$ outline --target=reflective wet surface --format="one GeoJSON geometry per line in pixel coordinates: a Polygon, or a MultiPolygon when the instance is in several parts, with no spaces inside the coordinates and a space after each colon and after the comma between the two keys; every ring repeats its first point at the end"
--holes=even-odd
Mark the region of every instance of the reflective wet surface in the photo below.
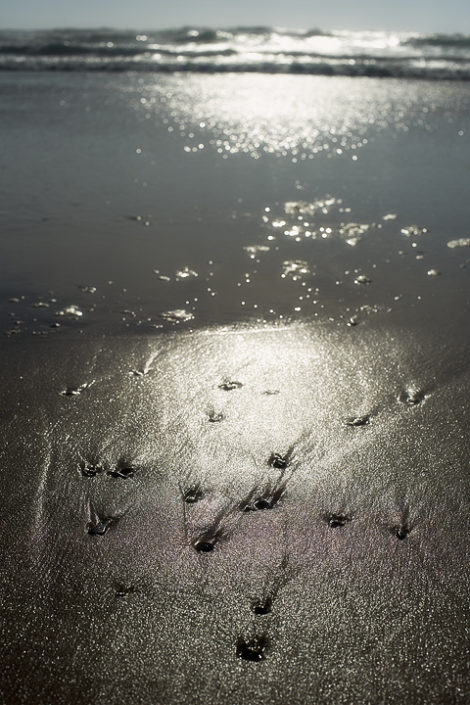
{"type": "Polygon", "coordinates": [[[5,199],[0,213],[2,270],[0,315],[2,331],[9,336],[60,336],[97,326],[99,330],[153,332],[178,326],[187,328],[247,321],[257,324],[333,318],[339,325],[397,311],[397,316],[468,306],[468,209],[466,193],[470,130],[467,84],[300,76],[238,75],[227,82],[224,76],[73,75],[72,85],[65,74],[30,74],[0,75],[3,100],[4,169],[1,176],[5,199]]]}
{"type": "Polygon", "coordinates": [[[468,168],[469,102],[467,84],[300,76],[101,75],[0,74],[4,168],[0,175],[4,200],[0,210],[1,450],[0,497],[2,639],[0,692],[9,705],[115,704],[246,703],[466,703],[470,697],[467,656],[469,505],[469,255],[468,168]]]}
{"type": "Polygon", "coordinates": [[[3,610],[2,691],[8,703],[87,703],[100,697],[108,702],[176,703],[269,702],[377,702],[377,687],[387,702],[465,702],[469,693],[465,638],[469,599],[467,574],[469,481],[468,476],[468,345],[464,337],[449,344],[449,330],[429,335],[425,330],[337,328],[332,323],[272,330],[210,331],[145,338],[69,341],[59,338],[28,346],[15,339],[3,353],[1,417],[2,437],[0,488],[3,500],[0,522],[3,555],[0,582],[3,610]],[[208,423],[207,409],[221,409],[219,423],[208,423]],[[129,369],[151,369],[148,375],[129,375],[129,369]],[[63,395],[63,389],[82,389],[81,394],[63,395]]]}

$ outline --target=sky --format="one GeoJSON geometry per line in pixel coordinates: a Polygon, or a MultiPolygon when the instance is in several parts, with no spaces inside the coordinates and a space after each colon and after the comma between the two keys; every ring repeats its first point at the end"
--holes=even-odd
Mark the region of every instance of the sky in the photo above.
{"type": "Polygon", "coordinates": [[[33,29],[59,27],[111,27],[127,29],[158,29],[188,25],[222,27],[241,25],[263,25],[305,29],[309,28],[359,30],[389,30],[427,32],[458,32],[470,34],[470,0],[230,0],[88,0],[0,0],[0,28],[33,29]]]}

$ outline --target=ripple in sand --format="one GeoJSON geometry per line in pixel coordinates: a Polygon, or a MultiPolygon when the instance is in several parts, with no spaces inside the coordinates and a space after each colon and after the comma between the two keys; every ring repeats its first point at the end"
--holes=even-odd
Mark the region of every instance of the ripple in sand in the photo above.
{"type": "Polygon", "coordinates": [[[245,252],[247,252],[250,257],[250,259],[255,259],[260,253],[264,253],[270,251],[270,247],[269,246],[261,245],[253,245],[249,246],[246,246],[243,248],[245,252]]]}
{"type": "Polygon", "coordinates": [[[459,238],[450,241],[446,244],[449,248],[454,249],[460,247],[470,247],[470,238],[459,238]]]}
{"type": "MultiPolygon", "coordinates": [[[[286,491],[287,481],[284,476],[285,474],[283,471],[274,486],[269,485],[258,493],[256,490],[250,493],[249,497],[240,504],[240,509],[244,512],[253,512],[273,509],[278,506],[279,503],[284,496],[286,491]]],[[[286,468],[278,468],[283,470],[286,468]]]]}
{"type": "Polygon", "coordinates": [[[79,395],[90,388],[95,382],[95,380],[90,381],[78,386],[67,386],[64,390],[60,392],[61,395],[70,397],[79,395]]]}
{"type": "Polygon", "coordinates": [[[131,466],[127,466],[125,467],[118,467],[114,470],[107,471],[107,475],[112,476],[110,477],[116,478],[127,479],[133,477],[135,474],[135,468],[131,466]]]}
{"type": "Polygon", "coordinates": [[[323,199],[318,199],[312,202],[300,201],[296,201],[286,202],[284,205],[284,210],[287,215],[307,215],[311,216],[319,213],[325,215],[329,213],[332,208],[342,203],[342,199],[337,199],[333,197],[327,197],[323,199]]]}
{"type": "Polygon", "coordinates": [[[175,276],[175,280],[178,281],[185,280],[198,277],[198,273],[195,270],[191,269],[187,266],[186,266],[181,269],[176,271],[175,276]]]}
{"type": "Polygon", "coordinates": [[[194,319],[194,314],[184,309],[174,309],[161,313],[160,316],[165,320],[172,323],[180,323],[187,322],[194,319]]]}
{"type": "Polygon", "coordinates": [[[72,304],[56,312],[57,316],[67,317],[71,317],[77,319],[83,316],[83,311],[76,305],[72,304]]]}
{"type": "MultiPolygon", "coordinates": [[[[278,230],[296,242],[300,242],[304,239],[314,240],[339,238],[350,247],[358,244],[360,240],[374,228],[378,229],[382,228],[382,223],[365,223],[349,221],[336,223],[338,214],[351,213],[351,208],[342,206],[342,200],[331,197],[327,197],[312,202],[300,201],[285,202],[283,217],[262,216],[263,222],[278,230]]],[[[270,235],[268,239],[274,239],[274,235],[270,235]]]]}
{"type": "Polygon", "coordinates": [[[344,238],[346,243],[350,246],[356,246],[363,236],[371,229],[372,225],[370,224],[365,224],[350,222],[345,224],[341,224],[338,231],[340,235],[344,238]]]}
{"type": "Polygon", "coordinates": [[[372,281],[370,278],[363,274],[361,274],[354,279],[354,284],[368,285],[372,283],[372,281]]]}
{"type": "Polygon", "coordinates": [[[294,282],[300,280],[303,276],[311,274],[311,270],[309,265],[307,261],[303,260],[285,260],[282,264],[282,270],[281,277],[284,278],[290,277],[294,282]]]}
{"type": "Polygon", "coordinates": [[[413,237],[420,236],[428,232],[428,228],[416,225],[408,225],[410,226],[403,227],[400,232],[407,237],[413,237]]]}
{"type": "Polygon", "coordinates": [[[133,369],[129,371],[129,375],[136,377],[140,377],[145,376],[151,373],[152,372],[152,368],[146,368],[142,369],[133,369]]]}
{"type": "Polygon", "coordinates": [[[167,275],[162,274],[159,270],[155,269],[154,272],[157,276],[158,279],[162,281],[169,282],[171,281],[171,277],[167,275]]]}

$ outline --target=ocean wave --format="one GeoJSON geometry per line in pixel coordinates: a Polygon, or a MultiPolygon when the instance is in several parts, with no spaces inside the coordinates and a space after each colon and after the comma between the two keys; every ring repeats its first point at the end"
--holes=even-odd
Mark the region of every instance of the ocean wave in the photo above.
{"type": "Polygon", "coordinates": [[[253,63],[240,62],[236,63],[227,62],[199,61],[195,63],[190,60],[176,62],[172,61],[133,61],[127,60],[103,61],[95,60],[77,61],[57,60],[46,63],[37,59],[28,58],[20,61],[0,60],[0,71],[57,71],[80,72],[148,72],[169,74],[174,73],[204,73],[208,74],[227,73],[249,73],[295,75],[360,77],[381,78],[470,81],[470,63],[456,67],[441,66],[432,68],[385,62],[375,63],[370,62],[340,63],[323,62],[309,63],[295,61],[285,64],[280,64],[275,61],[268,61],[253,63]]]}
{"type": "Polygon", "coordinates": [[[470,37],[463,35],[426,35],[368,32],[324,32],[320,29],[292,30],[260,26],[219,29],[187,26],[182,28],[144,32],[108,30],[59,30],[36,32],[0,32],[0,70],[63,71],[116,71],[234,73],[246,72],[335,76],[369,76],[385,78],[410,78],[452,80],[470,80],[470,37]]]}
{"type": "Polygon", "coordinates": [[[428,35],[413,37],[403,42],[406,45],[418,47],[428,47],[445,48],[470,49],[470,36],[459,34],[431,34],[433,35],[428,35]]]}
{"type": "Polygon", "coordinates": [[[155,33],[160,40],[166,42],[178,44],[191,43],[203,44],[215,42],[226,38],[221,32],[220,30],[208,28],[201,28],[183,27],[183,28],[167,30],[155,33]]]}

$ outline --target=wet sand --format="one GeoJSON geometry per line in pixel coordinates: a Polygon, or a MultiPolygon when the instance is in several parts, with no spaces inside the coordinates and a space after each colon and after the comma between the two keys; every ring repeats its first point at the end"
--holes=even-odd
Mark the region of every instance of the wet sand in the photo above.
{"type": "Polygon", "coordinates": [[[390,309],[407,319],[409,310],[436,310],[438,320],[468,307],[469,247],[448,248],[447,242],[470,237],[467,188],[470,154],[470,103],[466,83],[276,76],[218,76],[160,77],[113,74],[20,73],[0,75],[5,108],[1,132],[6,149],[0,183],[4,196],[0,214],[0,331],[29,339],[31,334],[60,337],[69,330],[148,334],[175,326],[162,314],[185,310],[192,318],[184,328],[249,322],[275,324],[289,320],[335,320],[341,327],[355,314],[362,321],[388,315],[390,309]],[[354,283],[359,275],[373,280],[369,286],[354,283]],[[83,315],[64,314],[73,304],[83,315]],[[186,269],[198,276],[177,276],[186,269]]]}
{"type": "Polygon", "coordinates": [[[468,697],[467,625],[469,608],[468,562],[469,350],[464,341],[405,329],[357,327],[340,330],[326,324],[273,330],[220,330],[158,337],[72,341],[49,340],[27,346],[15,340],[2,356],[1,590],[3,619],[2,660],[2,697],[4,703],[225,703],[379,703],[464,703],[468,697]]]}
{"type": "Polygon", "coordinates": [[[0,700],[7,705],[52,705],[293,704],[464,703],[470,699],[470,676],[467,653],[469,606],[469,286],[468,175],[470,116],[467,84],[303,77],[237,76],[215,76],[164,76],[20,73],[3,75],[5,168],[0,176],[6,201],[0,211],[1,301],[0,601],[2,612],[0,700]]]}

